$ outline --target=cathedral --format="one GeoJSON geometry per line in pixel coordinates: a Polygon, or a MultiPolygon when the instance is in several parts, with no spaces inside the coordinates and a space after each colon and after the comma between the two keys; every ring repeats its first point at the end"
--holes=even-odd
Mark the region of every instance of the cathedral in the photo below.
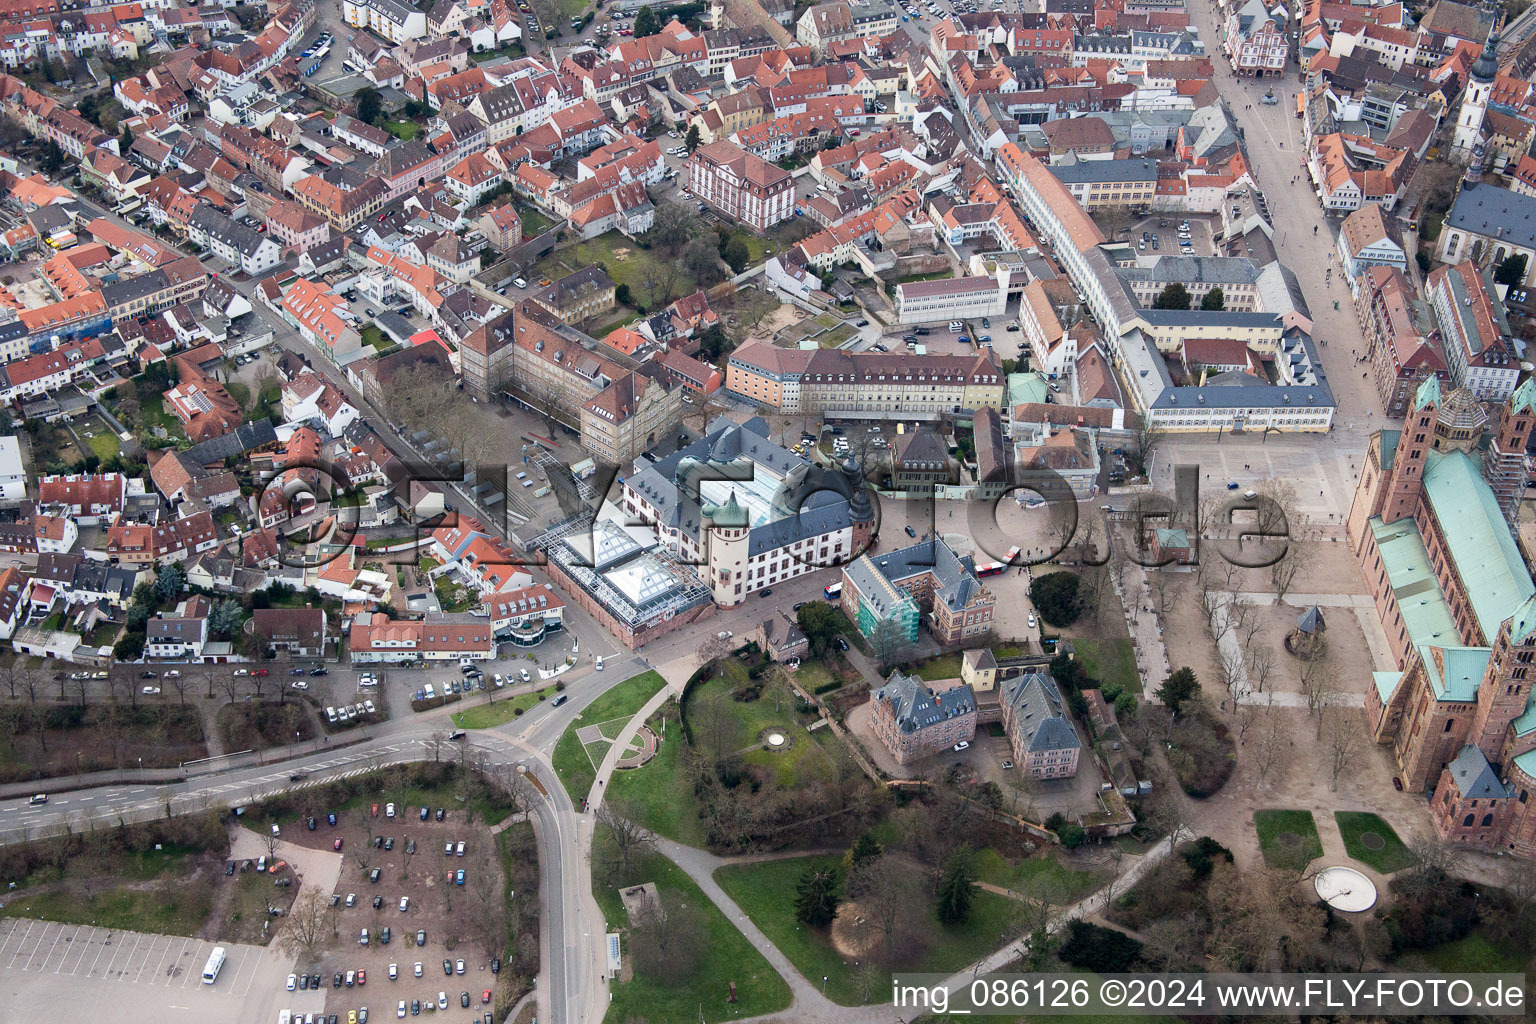
{"type": "Polygon", "coordinates": [[[1514,542],[1510,527],[1524,489],[1524,452],[1536,420],[1536,382],[1528,378],[1493,416],[1465,390],[1446,388],[1433,376],[1420,385],[1401,429],[1383,429],[1372,436],[1347,522],[1350,544],[1360,563],[1399,669],[1375,674],[1365,707],[1374,740],[1391,748],[1405,790],[1430,794],[1430,811],[1438,834],[1449,841],[1530,857],[1536,851],[1536,702],[1530,702],[1530,673],[1536,660],[1536,587],[1514,542]]]}

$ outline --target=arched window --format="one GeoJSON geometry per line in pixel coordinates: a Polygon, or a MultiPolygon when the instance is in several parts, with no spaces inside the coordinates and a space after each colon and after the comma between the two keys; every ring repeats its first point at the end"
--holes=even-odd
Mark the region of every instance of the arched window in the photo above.
{"type": "Polygon", "coordinates": [[[1473,815],[1468,814],[1463,821],[1463,827],[1471,827],[1473,824],[1475,819],[1473,815]]]}
{"type": "Polygon", "coordinates": [[[1486,814],[1482,820],[1482,827],[1486,828],[1492,826],[1493,814],[1486,814]]]}
{"type": "Polygon", "coordinates": [[[1454,724],[1454,719],[1447,719],[1443,732],[1448,733],[1451,731],[1454,724]]]}

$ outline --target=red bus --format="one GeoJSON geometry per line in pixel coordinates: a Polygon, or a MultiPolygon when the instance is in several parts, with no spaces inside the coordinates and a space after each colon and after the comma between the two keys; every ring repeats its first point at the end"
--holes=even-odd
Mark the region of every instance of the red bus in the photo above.
{"type": "Polygon", "coordinates": [[[1002,562],[987,562],[976,565],[975,575],[980,578],[996,575],[1003,573],[1006,567],[1002,562]]]}

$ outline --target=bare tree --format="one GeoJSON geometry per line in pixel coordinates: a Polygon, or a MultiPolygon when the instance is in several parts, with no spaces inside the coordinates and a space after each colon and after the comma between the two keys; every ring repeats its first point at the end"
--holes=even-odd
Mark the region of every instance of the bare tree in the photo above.
{"type": "Polygon", "coordinates": [[[1274,658],[1271,649],[1267,646],[1244,643],[1244,649],[1248,652],[1249,668],[1249,676],[1255,692],[1266,693],[1268,683],[1274,669],[1274,658]]]}
{"type": "Polygon", "coordinates": [[[1220,649],[1219,665],[1225,686],[1232,704],[1232,712],[1237,713],[1243,699],[1247,697],[1251,691],[1251,684],[1248,678],[1242,649],[1235,646],[1220,649]]]}
{"type": "Polygon", "coordinates": [[[670,986],[678,985],[692,975],[708,950],[703,917],[698,908],[684,901],[680,893],[665,888],[659,892],[657,899],[648,901],[631,922],[630,946],[636,969],[659,983],[670,986]]]}
{"type": "Polygon", "coordinates": [[[327,895],[314,887],[306,886],[289,910],[287,923],[278,939],[280,947],[287,956],[303,961],[314,960],[326,944],[333,929],[331,920],[332,912],[327,895]]]}
{"type": "Polygon", "coordinates": [[[1270,565],[1270,580],[1276,591],[1276,602],[1283,602],[1295,582],[1307,568],[1311,558],[1311,549],[1293,541],[1287,547],[1285,555],[1270,565]]]}
{"type": "Polygon", "coordinates": [[[1288,739],[1280,729],[1280,711],[1272,706],[1265,709],[1256,734],[1256,742],[1252,751],[1253,764],[1258,776],[1258,788],[1262,790],[1266,787],[1269,776],[1281,763],[1289,744],[1288,739]]]}
{"type": "Polygon", "coordinates": [[[40,691],[47,685],[47,677],[45,672],[42,668],[28,666],[22,669],[20,675],[20,686],[26,694],[30,703],[36,704],[40,691]]]}
{"type": "Polygon", "coordinates": [[[21,684],[22,675],[25,670],[25,662],[22,656],[14,654],[0,662],[0,684],[6,687],[12,700],[17,699],[18,688],[21,684]]]}
{"type": "Polygon", "coordinates": [[[880,929],[884,940],[884,953],[887,964],[893,960],[900,930],[917,902],[917,889],[912,872],[886,854],[865,860],[854,870],[847,881],[847,893],[880,929]]]}
{"type": "Polygon", "coordinates": [[[1354,766],[1364,747],[1361,717],[1356,709],[1334,706],[1325,713],[1323,728],[1328,749],[1331,791],[1337,792],[1340,776],[1354,766]]]}
{"type": "Polygon", "coordinates": [[[178,673],[176,676],[168,677],[164,680],[164,684],[175,690],[178,696],[179,703],[185,706],[187,690],[191,681],[185,673],[178,673]]]}
{"type": "Polygon", "coordinates": [[[1322,711],[1328,701],[1329,692],[1328,687],[1331,675],[1327,666],[1328,661],[1326,643],[1313,633],[1307,641],[1303,641],[1311,652],[1311,657],[1302,657],[1299,663],[1298,674],[1301,692],[1305,699],[1309,713],[1316,718],[1316,736],[1321,739],[1322,729],[1322,711]]]}
{"type": "Polygon", "coordinates": [[[263,833],[262,838],[267,854],[269,861],[275,861],[277,857],[277,849],[280,842],[280,838],[270,827],[263,833]]]}
{"type": "Polygon", "coordinates": [[[221,690],[227,698],[227,703],[233,704],[238,701],[241,685],[241,677],[237,677],[232,672],[216,677],[221,690]]]}
{"type": "Polygon", "coordinates": [[[623,877],[628,877],[638,852],[651,846],[656,838],[647,830],[635,823],[636,810],[622,801],[606,800],[598,810],[597,821],[608,829],[608,837],[614,852],[617,867],[623,877]]]}
{"type": "Polygon", "coordinates": [[[1414,862],[1393,881],[1403,883],[1405,893],[1416,897],[1420,897],[1456,884],[1454,872],[1461,853],[1453,846],[1441,840],[1432,834],[1421,834],[1406,844],[1414,862]]]}

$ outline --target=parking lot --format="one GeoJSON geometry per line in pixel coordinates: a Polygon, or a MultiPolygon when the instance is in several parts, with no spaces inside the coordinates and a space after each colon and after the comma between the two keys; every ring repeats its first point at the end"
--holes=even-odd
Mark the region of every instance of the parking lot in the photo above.
{"type": "Polygon", "coordinates": [[[0,982],[4,985],[8,1019],[37,1020],[61,1017],[66,1010],[77,1019],[135,1022],[195,1021],[268,1022],[275,1019],[277,1002],[269,992],[283,973],[282,961],[259,947],[224,943],[228,958],[214,985],[203,985],[200,974],[215,943],[200,939],[113,930],[8,917],[0,920],[0,982]]]}
{"type": "MultiPolygon", "coordinates": [[[[299,963],[296,969],[318,978],[325,1011],[345,1020],[348,1011],[367,1006],[371,1013],[393,1018],[400,999],[425,1011],[443,993],[451,1009],[462,1012],[465,992],[477,1017],[490,1008],[483,996],[490,989],[493,1003],[497,980],[483,942],[478,902],[501,899],[503,883],[493,835],[484,823],[471,823],[461,805],[430,803],[426,820],[421,820],[421,796],[410,794],[411,804],[396,804],[394,818],[387,813],[397,793],[384,793],[348,810],[337,810],[334,827],[321,807],[309,809],[317,827],[311,832],[304,822],[282,823],[283,838],[292,845],[330,853],[340,844],[341,868],[334,892],[336,942],[316,960],[299,963]]],[[[307,1010],[314,994],[301,988],[291,993],[281,993],[307,1010]]]]}
{"type": "Polygon", "coordinates": [[[1139,257],[1153,257],[1169,255],[1210,256],[1215,254],[1213,231],[1217,221],[1210,217],[1152,214],[1133,224],[1130,235],[1131,243],[1136,245],[1139,257]],[[1183,239],[1182,225],[1188,223],[1188,239],[1183,239]],[[1188,240],[1189,246],[1182,245],[1188,240]]]}

